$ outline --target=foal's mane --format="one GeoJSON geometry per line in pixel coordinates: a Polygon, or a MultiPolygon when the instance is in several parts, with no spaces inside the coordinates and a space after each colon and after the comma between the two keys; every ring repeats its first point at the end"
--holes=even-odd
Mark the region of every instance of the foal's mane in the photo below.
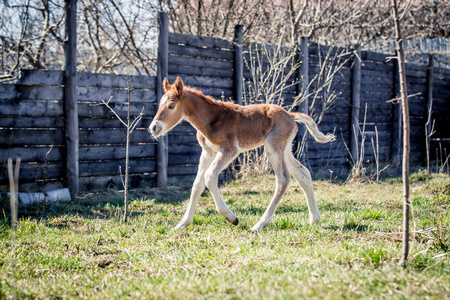
{"type": "Polygon", "coordinates": [[[201,91],[194,88],[185,86],[183,89],[184,90],[198,97],[203,99],[205,101],[213,104],[222,106],[227,107],[232,107],[234,104],[234,102],[229,102],[219,101],[213,98],[212,96],[206,95],[201,91]]]}

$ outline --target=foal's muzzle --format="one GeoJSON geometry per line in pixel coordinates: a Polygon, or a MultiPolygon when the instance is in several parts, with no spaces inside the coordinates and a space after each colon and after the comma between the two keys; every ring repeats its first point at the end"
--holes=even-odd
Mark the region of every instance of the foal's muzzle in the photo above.
{"type": "Polygon", "coordinates": [[[151,123],[148,130],[153,135],[151,136],[157,137],[159,136],[162,130],[162,126],[160,122],[159,121],[155,121],[151,123]]]}

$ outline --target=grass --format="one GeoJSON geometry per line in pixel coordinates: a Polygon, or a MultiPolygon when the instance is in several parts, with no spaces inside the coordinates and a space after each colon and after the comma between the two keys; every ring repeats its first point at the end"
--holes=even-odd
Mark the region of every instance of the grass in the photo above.
{"type": "Polygon", "coordinates": [[[234,181],[221,188],[222,194],[239,218],[240,224],[234,228],[215,211],[214,203],[207,191],[202,195],[193,225],[185,231],[175,232],[171,230],[181,218],[187,204],[189,188],[145,189],[133,191],[135,197],[130,203],[131,214],[127,225],[121,222],[122,206],[120,194],[106,191],[72,203],[48,206],[38,212],[32,207],[23,210],[14,241],[11,237],[8,216],[2,212],[0,222],[0,298],[80,298],[93,299],[116,298],[187,298],[204,299],[209,298],[232,299],[240,298],[333,299],[381,298],[398,299],[448,299],[450,294],[450,259],[448,251],[450,231],[450,177],[446,175],[427,177],[416,175],[411,187],[415,229],[407,269],[397,267],[400,256],[402,219],[401,184],[398,180],[388,180],[378,184],[313,182],[323,220],[319,226],[309,226],[308,221],[308,210],[301,190],[293,181],[270,226],[259,234],[251,233],[250,229],[262,214],[271,198],[274,182],[273,176],[267,175],[234,181]]]}

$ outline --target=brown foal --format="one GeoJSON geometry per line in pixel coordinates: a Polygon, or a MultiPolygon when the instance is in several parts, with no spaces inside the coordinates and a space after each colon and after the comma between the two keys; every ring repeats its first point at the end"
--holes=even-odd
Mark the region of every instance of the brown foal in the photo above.
{"type": "Polygon", "coordinates": [[[234,225],[238,225],[238,220],[234,213],[227,206],[218,189],[218,176],[241,152],[256,148],[264,145],[267,155],[276,175],[276,187],[272,200],[258,223],[253,227],[251,231],[259,231],[269,225],[271,219],[281,200],[288,186],[291,174],[302,188],[306,197],[309,210],[310,223],[314,224],[320,222],[320,215],[317,205],[312,184],[310,173],[293,155],[291,151],[291,144],[298,130],[296,122],[304,123],[313,137],[320,143],[332,142],[336,138],[331,134],[325,135],[319,131],[315,122],[306,114],[289,112],[279,106],[268,104],[249,105],[243,106],[228,102],[217,101],[195,89],[185,87],[181,79],[177,77],[176,81],[171,86],[166,78],[163,83],[165,94],[161,99],[158,112],[149,127],[151,134],[156,138],[165,134],[183,119],[191,123],[197,130],[197,139],[202,148],[198,171],[191,193],[186,213],[175,229],[183,229],[192,224],[195,211],[200,196],[206,185],[212,194],[218,212],[234,225]]]}

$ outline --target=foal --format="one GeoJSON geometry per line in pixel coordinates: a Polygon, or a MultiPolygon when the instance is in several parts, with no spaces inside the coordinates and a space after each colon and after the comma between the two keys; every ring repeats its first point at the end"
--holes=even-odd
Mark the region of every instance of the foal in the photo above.
{"type": "Polygon", "coordinates": [[[184,87],[182,80],[178,76],[176,80],[171,86],[166,78],[163,83],[165,93],[160,102],[159,109],[148,129],[155,138],[165,134],[172,128],[184,119],[191,123],[197,130],[197,139],[202,149],[197,175],[193,185],[187,210],[182,219],[175,229],[183,229],[192,224],[195,211],[200,196],[206,185],[212,194],[218,211],[222,215],[232,224],[237,225],[239,220],[230,210],[222,198],[218,188],[218,176],[241,152],[256,148],[264,145],[267,154],[276,176],[276,187],[272,200],[258,223],[253,227],[251,231],[259,231],[269,225],[271,219],[280,202],[281,198],[288,186],[291,174],[302,188],[306,197],[309,210],[309,220],[311,224],[317,223],[321,220],[314,193],[310,173],[293,155],[291,151],[291,144],[298,130],[296,122],[301,122],[305,124],[313,137],[320,143],[332,142],[336,138],[331,134],[325,135],[319,131],[315,122],[306,114],[289,112],[279,106],[268,104],[242,106],[227,102],[217,101],[195,89],[184,87]]]}

